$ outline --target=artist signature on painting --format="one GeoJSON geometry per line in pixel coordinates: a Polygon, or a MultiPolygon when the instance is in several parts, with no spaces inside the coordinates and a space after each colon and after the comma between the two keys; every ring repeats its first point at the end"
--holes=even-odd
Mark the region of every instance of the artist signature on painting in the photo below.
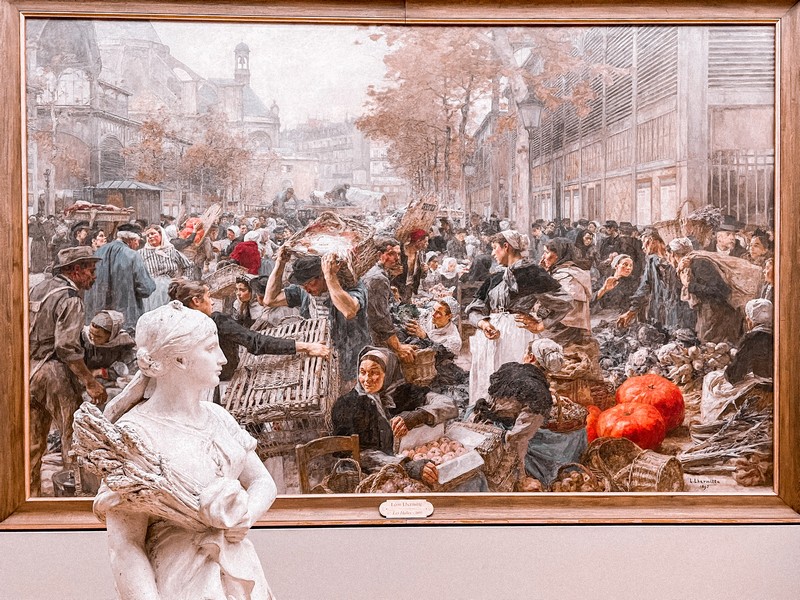
{"type": "Polygon", "coordinates": [[[712,486],[721,484],[720,480],[715,478],[693,477],[688,477],[688,483],[692,485],[698,486],[701,491],[706,491],[712,486]]]}

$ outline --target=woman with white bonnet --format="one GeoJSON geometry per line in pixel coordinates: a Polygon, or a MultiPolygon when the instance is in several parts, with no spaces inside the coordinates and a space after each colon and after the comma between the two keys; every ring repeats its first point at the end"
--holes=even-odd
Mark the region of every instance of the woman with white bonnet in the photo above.
{"type": "Polygon", "coordinates": [[[738,349],[726,367],[709,373],[704,377],[701,401],[701,421],[705,423],[719,419],[723,415],[739,408],[744,400],[755,395],[753,391],[761,391],[761,397],[766,398],[771,407],[774,369],[774,339],[773,326],[774,312],[772,303],[764,299],[752,299],[745,304],[745,320],[748,331],[741,337],[737,345],[738,349]]]}
{"type": "Polygon", "coordinates": [[[764,299],[754,299],[747,302],[745,306],[746,326],[748,330],[739,341],[737,353],[725,370],[725,376],[732,383],[737,383],[750,373],[763,378],[772,378],[774,369],[774,341],[773,324],[774,314],[772,301],[764,299]]]}
{"type": "MultiPolygon", "coordinates": [[[[606,278],[600,287],[592,296],[592,303],[604,298],[606,295],[617,287],[622,279],[630,277],[633,271],[633,260],[628,254],[617,254],[611,261],[611,266],[614,271],[613,275],[606,278]]],[[[626,297],[621,299],[622,304],[627,303],[630,298],[626,297]]]]}
{"type": "Polygon", "coordinates": [[[431,292],[432,289],[441,283],[441,275],[439,271],[439,253],[435,251],[428,251],[425,255],[425,265],[426,273],[421,283],[421,289],[425,292],[431,292]]]}
{"type": "Polygon", "coordinates": [[[490,376],[503,364],[509,362],[518,362],[534,335],[557,324],[572,309],[572,299],[556,280],[541,267],[523,256],[529,245],[528,237],[514,230],[505,230],[491,237],[492,255],[502,269],[488,277],[477,291],[473,300],[465,309],[466,318],[478,331],[470,339],[470,348],[472,356],[472,367],[470,371],[470,404],[474,404],[478,399],[487,397],[490,376]]]}
{"type": "Polygon", "coordinates": [[[185,502],[179,515],[164,517],[164,486],[169,475],[158,476],[147,500],[141,500],[142,491],[112,491],[104,482],[94,502],[95,513],[106,521],[112,566],[118,595],[123,600],[158,598],[174,600],[268,600],[273,598],[257,555],[246,534],[274,501],[278,492],[272,478],[254,451],[257,443],[222,406],[201,400],[208,388],[216,386],[225,359],[219,346],[214,322],[204,314],[173,301],[140,317],[136,334],[138,365],[153,387],[150,397],[136,405],[129,400],[117,425],[139,436],[143,445],[160,459],[187,487],[196,488],[196,508],[187,508],[192,502],[185,502]]]}
{"type": "Polygon", "coordinates": [[[457,287],[460,277],[462,273],[459,267],[457,259],[453,257],[445,257],[439,269],[440,279],[440,283],[446,288],[453,288],[457,287]]]}

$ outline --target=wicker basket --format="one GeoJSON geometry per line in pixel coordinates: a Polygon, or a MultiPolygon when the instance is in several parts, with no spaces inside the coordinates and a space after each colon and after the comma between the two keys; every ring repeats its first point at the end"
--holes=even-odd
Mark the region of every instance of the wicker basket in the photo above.
{"type": "Polygon", "coordinates": [[[554,375],[552,377],[553,385],[558,393],[583,406],[593,405],[598,406],[601,410],[605,410],[615,405],[615,399],[613,387],[605,381],[580,378],[565,378],[554,375]]]}
{"type": "Polygon", "coordinates": [[[423,196],[410,202],[404,213],[399,225],[395,232],[395,236],[398,241],[404,242],[408,241],[410,233],[416,229],[421,229],[427,233],[430,229],[434,222],[438,211],[438,199],[434,196],[423,196]]]}
{"type": "Polygon", "coordinates": [[[566,433],[576,431],[585,428],[588,411],[581,405],[560,394],[555,394],[553,407],[548,421],[542,427],[557,433],[566,433]]]}
{"type": "MultiPolygon", "coordinates": [[[[247,426],[258,442],[257,452],[262,459],[294,452],[295,445],[330,434],[330,411],[338,393],[339,380],[336,355],[332,352],[330,358],[314,357],[305,354],[285,355],[259,355],[245,354],[233,376],[223,401],[225,407],[241,425],[247,426]]],[[[289,323],[274,328],[262,327],[254,330],[273,336],[330,345],[328,319],[318,318],[289,323]]]]}
{"type": "MultiPolygon", "coordinates": [[[[588,484],[592,489],[592,491],[601,492],[607,492],[611,490],[611,486],[607,478],[585,466],[578,463],[568,463],[563,465],[558,469],[553,483],[563,480],[564,476],[573,472],[578,472],[581,476],[584,484],[588,484]]],[[[553,491],[551,483],[551,491],[553,491]]]]}
{"type": "Polygon", "coordinates": [[[362,479],[362,474],[360,465],[358,461],[351,458],[342,458],[337,460],[330,472],[318,485],[311,489],[311,494],[335,494],[354,493],[362,479]]]}
{"type": "Polygon", "coordinates": [[[233,294],[237,278],[248,273],[247,268],[234,264],[229,264],[206,275],[203,279],[203,283],[207,285],[211,296],[220,299],[225,298],[233,294]]]}
{"type": "Polygon", "coordinates": [[[355,493],[387,493],[381,491],[381,487],[388,482],[392,481],[398,484],[409,485],[405,482],[413,483],[420,493],[430,492],[430,490],[426,485],[418,481],[411,480],[403,467],[398,464],[387,464],[378,471],[368,476],[361,481],[356,488],[355,493]]]}
{"type": "Polygon", "coordinates": [[[679,460],[673,456],[664,455],[648,450],[643,450],[633,442],[625,438],[598,438],[591,443],[585,452],[582,462],[591,469],[604,475],[608,480],[612,491],[637,492],[643,491],[654,492],[675,492],[684,491],[683,470],[679,460]]]}
{"type": "Polygon", "coordinates": [[[353,287],[358,281],[377,261],[380,254],[374,243],[374,230],[360,221],[340,216],[333,212],[323,212],[320,216],[301,230],[292,235],[284,244],[296,255],[323,254],[312,247],[302,244],[313,234],[323,232],[327,234],[334,235],[347,233],[349,237],[354,238],[345,256],[339,256],[343,263],[338,273],[339,281],[345,289],[353,287]]]}
{"type": "Polygon", "coordinates": [[[407,382],[421,386],[426,386],[430,384],[437,374],[435,366],[436,356],[436,351],[431,347],[415,351],[415,359],[413,363],[400,362],[403,374],[407,382]]]}

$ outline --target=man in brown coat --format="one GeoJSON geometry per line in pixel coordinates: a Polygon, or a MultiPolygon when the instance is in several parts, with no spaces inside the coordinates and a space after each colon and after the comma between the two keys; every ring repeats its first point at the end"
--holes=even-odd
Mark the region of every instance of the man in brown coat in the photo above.
{"type": "Polygon", "coordinates": [[[95,281],[95,267],[98,260],[89,246],[77,246],[59,250],[52,277],[48,277],[30,290],[30,439],[31,495],[41,495],[41,462],[46,449],[48,433],[54,420],[61,437],[63,466],[68,469],[70,462],[69,451],[71,447],[73,414],[80,405],[84,389],[96,404],[103,404],[107,398],[106,390],[94,377],[84,362],[84,349],[81,343],[81,332],[85,322],[84,305],[80,291],[89,289],[95,281]]]}

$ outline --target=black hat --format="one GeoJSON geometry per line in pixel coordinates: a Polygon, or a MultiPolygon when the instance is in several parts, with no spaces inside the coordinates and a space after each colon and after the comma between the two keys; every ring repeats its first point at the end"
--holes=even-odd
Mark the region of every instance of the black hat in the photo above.
{"type": "Polygon", "coordinates": [[[78,232],[83,229],[88,230],[92,230],[88,221],[78,221],[71,226],[70,231],[73,236],[78,232]]]}
{"type": "Polygon", "coordinates": [[[635,229],[634,225],[630,222],[620,222],[619,224],[619,228],[621,233],[632,233],[635,229]]]}
{"type": "Polygon", "coordinates": [[[125,223],[117,227],[117,232],[129,232],[134,233],[141,236],[142,232],[141,228],[137,224],[125,223]]]}
{"type": "Polygon", "coordinates": [[[612,220],[606,220],[605,225],[603,225],[607,228],[613,228],[618,229],[619,225],[616,221],[612,220]]]}
{"type": "Polygon", "coordinates": [[[723,214],[720,223],[715,229],[715,231],[736,231],[743,228],[743,224],[737,221],[733,215],[727,214],[723,214]]]}
{"type": "Polygon", "coordinates": [[[293,271],[289,279],[293,283],[301,285],[313,279],[322,275],[321,258],[315,255],[302,256],[295,261],[293,267],[293,271]]]}

